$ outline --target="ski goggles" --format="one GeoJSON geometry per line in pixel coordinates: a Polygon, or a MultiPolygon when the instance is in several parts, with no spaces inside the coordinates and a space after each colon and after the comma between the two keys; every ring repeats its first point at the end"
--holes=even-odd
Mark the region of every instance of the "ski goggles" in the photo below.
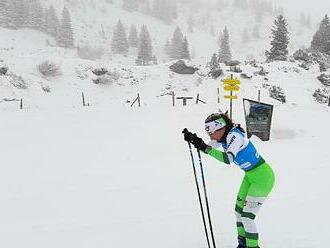
{"type": "Polygon", "coordinates": [[[210,134],[212,134],[217,131],[221,129],[226,126],[226,122],[225,121],[222,117],[220,118],[210,122],[205,123],[205,131],[210,134]]]}

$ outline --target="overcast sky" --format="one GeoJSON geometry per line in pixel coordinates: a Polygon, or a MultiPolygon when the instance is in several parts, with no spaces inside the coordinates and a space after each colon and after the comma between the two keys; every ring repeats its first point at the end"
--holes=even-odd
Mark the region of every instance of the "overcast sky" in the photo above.
{"type": "MultiPolygon", "coordinates": [[[[325,16],[323,15],[328,14],[330,17],[330,0],[267,0],[273,2],[274,4],[278,6],[282,6],[285,10],[286,15],[290,14],[296,16],[298,16],[303,12],[310,15],[313,19],[320,19],[320,20],[325,16]]],[[[201,0],[203,3],[203,1],[208,2],[214,2],[218,0],[201,0]]],[[[234,0],[225,0],[228,2],[232,2],[234,0]]]]}
{"type": "Polygon", "coordinates": [[[289,13],[293,13],[295,12],[298,14],[302,12],[308,13],[309,14],[314,17],[312,18],[314,19],[318,19],[317,16],[320,16],[319,20],[320,19],[326,14],[330,15],[330,0],[272,0],[273,3],[279,4],[289,11],[289,13]]]}

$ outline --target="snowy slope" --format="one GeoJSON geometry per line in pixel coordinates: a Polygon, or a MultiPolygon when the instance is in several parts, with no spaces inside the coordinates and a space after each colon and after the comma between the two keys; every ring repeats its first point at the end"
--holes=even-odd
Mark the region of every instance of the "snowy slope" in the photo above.
{"type": "MultiPolygon", "coordinates": [[[[164,107],[160,108],[144,107],[140,109],[91,107],[49,111],[35,110],[15,111],[2,113],[1,131],[2,171],[0,178],[1,202],[2,207],[0,228],[3,236],[0,242],[2,247],[103,247],[159,247],[206,247],[187,146],[182,140],[181,131],[185,126],[206,138],[202,123],[205,115],[215,110],[214,106],[195,105],[188,108],[164,107]]],[[[330,124],[329,109],[312,106],[295,107],[288,104],[275,107],[272,136],[272,141],[262,142],[254,137],[253,140],[263,155],[274,167],[277,177],[277,185],[261,212],[258,221],[261,233],[261,242],[264,247],[281,247],[284,242],[287,247],[324,247],[327,242],[327,220],[329,216],[326,203],[330,201],[328,191],[329,160],[326,153],[326,140],[330,138],[327,133],[319,134],[320,122],[324,127],[330,124]]],[[[216,238],[219,247],[233,247],[235,243],[234,200],[243,173],[237,168],[228,168],[207,157],[203,156],[216,238]]],[[[242,119],[242,110],[235,109],[235,119],[242,119]]]]}
{"type": "MultiPolygon", "coordinates": [[[[193,75],[180,75],[170,72],[168,68],[171,64],[162,52],[162,47],[178,23],[187,30],[185,18],[181,18],[170,26],[138,13],[133,14],[122,10],[119,0],[113,5],[101,0],[93,7],[85,1],[55,1],[58,14],[66,3],[72,12],[76,39],[80,45],[86,44],[108,48],[112,29],[120,17],[127,28],[133,23],[140,25],[147,23],[154,43],[154,50],[159,58],[160,65],[140,67],[134,65],[135,56],[115,57],[108,53],[99,61],[82,60],[75,51],[55,47],[52,38],[42,33],[27,29],[14,31],[0,28],[0,46],[1,64],[7,64],[9,72],[23,77],[28,89],[18,89],[11,84],[9,76],[0,76],[0,148],[1,154],[0,197],[0,246],[6,248],[32,247],[37,248],[113,247],[120,248],[135,247],[158,248],[206,247],[205,240],[187,144],[182,139],[181,131],[185,127],[194,131],[207,140],[203,127],[204,118],[211,112],[228,109],[229,104],[223,97],[220,81],[205,77],[208,71],[205,65],[210,56],[217,48],[216,37],[211,36],[207,27],[212,24],[220,31],[226,24],[232,32],[233,52],[236,58],[244,59],[252,53],[259,59],[269,44],[267,32],[273,18],[268,18],[261,28],[265,37],[253,43],[241,45],[241,31],[255,18],[247,12],[234,13],[230,11],[209,13],[209,22],[203,23],[192,33],[186,33],[196,56],[190,63],[201,69],[193,75]],[[119,74],[119,79],[108,85],[94,85],[92,69],[104,67],[119,74]],[[61,76],[47,78],[38,73],[37,66],[47,59],[61,66],[61,76]],[[173,90],[177,96],[190,96],[194,97],[185,108],[179,100],[173,108],[170,94],[173,90]],[[139,93],[141,97],[141,108],[129,106],[139,93]],[[100,40],[101,23],[109,35],[105,41],[100,40]],[[90,106],[83,107],[81,101],[83,91],[90,106]],[[207,104],[195,104],[197,93],[207,104]],[[23,111],[18,108],[21,97],[24,101],[23,111]],[[220,103],[217,102],[217,88],[220,88],[220,103]],[[49,93],[42,89],[49,88],[49,93]]],[[[322,85],[316,78],[320,73],[317,66],[313,66],[307,71],[299,67],[298,63],[277,62],[261,65],[269,72],[267,78],[260,76],[242,80],[239,98],[233,105],[233,119],[245,126],[242,98],[256,99],[260,89],[262,101],[274,105],[271,140],[265,143],[253,136],[252,140],[266,160],[273,166],[276,173],[276,187],[265,204],[258,218],[262,247],[323,248],[327,245],[329,211],[327,206],[330,201],[328,175],[330,171],[327,143],[330,136],[325,130],[330,124],[329,107],[316,103],[312,97],[314,90],[322,85]],[[270,97],[264,84],[282,86],[288,101],[283,104],[270,97]]],[[[238,168],[224,166],[203,154],[203,159],[216,239],[219,248],[235,247],[236,241],[234,210],[235,195],[243,174],[238,168]]],[[[293,36],[292,50],[309,43],[312,32],[305,31],[293,36]]],[[[244,73],[253,74],[261,69],[242,64],[244,73]]],[[[299,32],[298,26],[292,25],[293,33],[299,32]]],[[[204,20],[204,13],[195,16],[204,20]]],[[[224,71],[227,77],[232,72],[224,71]]],[[[43,4],[55,3],[49,0],[43,4]]]]}

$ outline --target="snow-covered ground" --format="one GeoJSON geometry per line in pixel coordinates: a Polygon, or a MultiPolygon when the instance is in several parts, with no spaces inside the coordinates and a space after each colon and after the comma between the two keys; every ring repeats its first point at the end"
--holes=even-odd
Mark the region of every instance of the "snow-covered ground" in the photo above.
{"type": "MultiPolygon", "coordinates": [[[[0,218],[1,247],[11,248],[26,247],[162,247],[206,247],[187,144],[182,139],[181,131],[185,126],[206,138],[203,128],[203,119],[207,114],[216,110],[214,105],[195,105],[188,107],[157,107],[129,108],[81,107],[48,111],[39,109],[1,112],[0,130],[1,170],[0,176],[1,206],[0,218]]],[[[325,128],[330,125],[329,110],[315,105],[305,106],[275,105],[271,142],[263,142],[253,136],[254,143],[276,171],[276,187],[264,206],[258,218],[262,247],[311,247],[324,247],[327,243],[327,221],[330,217],[327,205],[330,200],[328,192],[330,185],[328,178],[329,164],[326,144],[330,137],[325,128]]],[[[236,192],[243,174],[238,168],[223,165],[208,157],[203,156],[204,165],[216,239],[219,247],[234,247],[235,237],[234,205],[236,192]]],[[[242,119],[242,110],[235,109],[235,118],[242,119]]]]}
{"type": "MultiPolygon", "coordinates": [[[[109,34],[120,16],[127,29],[131,23],[140,25],[147,23],[154,43],[154,50],[159,59],[159,65],[140,67],[134,65],[134,50],[126,57],[103,57],[99,62],[80,59],[76,51],[55,47],[51,37],[33,30],[9,30],[0,28],[0,65],[6,64],[10,72],[25,79],[27,89],[19,89],[13,86],[9,76],[0,76],[0,145],[1,163],[0,186],[0,247],[7,248],[50,248],[155,247],[160,248],[207,247],[195,188],[188,146],[183,140],[181,132],[185,126],[207,140],[203,125],[204,117],[213,112],[228,109],[229,103],[225,100],[221,82],[207,77],[206,62],[217,48],[217,42],[201,24],[194,33],[186,33],[196,57],[189,63],[201,67],[195,75],[180,75],[170,72],[168,68],[173,62],[166,62],[162,49],[166,39],[170,38],[177,23],[186,29],[186,20],[180,19],[172,25],[165,25],[151,17],[124,12],[117,3],[110,5],[103,1],[95,9],[79,1],[70,1],[69,7],[72,12],[77,43],[109,47],[110,38],[100,45],[99,30],[102,23],[109,34]],[[119,75],[119,79],[108,85],[94,84],[92,69],[104,67],[119,75]],[[61,67],[61,75],[54,77],[43,77],[36,67],[47,59],[61,67]],[[192,96],[186,107],[179,101],[172,107],[171,91],[178,96],[192,96]],[[139,93],[141,98],[141,108],[136,105],[129,107],[139,93]],[[195,104],[197,93],[206,104],[195,104]],[[82,107],[82,91],[89,106],[82,107]],[[23,99],[23,110],[19,109],[19,99],[23,99]],[[218,103],[217,88],[220,88],[220,103],[218,103]],[[106,12],[101,9],[107,4],[106,12]]],[[[312,66],[308,71],[299,67],[297,62],[276,62],[262,65],[269,74],[265,77],[255,76],[251,79],[242,79],[241,89],[238,94],[239,98],[233,105],[233,120],[245,125],[242,98],[256,99],[260,89],[262,102],[274,105],[271,140],[265,143],[253,135],[252,139],[262,155],[273,167],[276,173],[276,186],[260,212],[258,220],[262,248],[322,248],[327,247],[330,194],[328,145],[330,118],[330,107],[315,102],[311,94],[322,85],[316,78],[320,74],[318,66],[312,66]],[[283,104],[269,97],[268,88],[273,85],[283,87],[288,102],[283,104]]],[[[219,248],[233,248],[236,243],[234,204],[243,172],[232,166],[224,166],[213,159],[202,155],[216,240],[219,248]]],[[[239,20],[252,25],[253,15],[244,12],[234,13],[224,11],[218,19],[215,12],[210,13],[209,20],[220,32],[226,24],[231,32],[234,57],[244,59],[252,53],[260,59],[269,44],[268,38],[241,45],[240,36],[245,26],[239,25],[239,20]],[[230,14],[241,18],[232,18],[229,24],[223,22],[230,14]]],[[[291,51],[309,43],[314,29],[297,34],[299,30],[294,24],[290,27],[293,31],[291,51]]],[[[268,18],[261,27],[261,34],[267,38],[272,19],[268,18]]],[[[242,72],[252,75],[261,69],[241,64],[242,72]]],[[[59,14],[66,1],[58,1],[56,7],[59,14]]]]}

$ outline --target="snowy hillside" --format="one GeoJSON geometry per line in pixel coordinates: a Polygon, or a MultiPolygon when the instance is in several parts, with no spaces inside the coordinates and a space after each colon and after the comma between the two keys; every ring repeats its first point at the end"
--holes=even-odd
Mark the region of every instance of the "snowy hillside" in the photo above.
{"type": "MultiPolygon", "coordinates": [[[[178,18],[169,24],[139,12],[128,12],[122,8],[122,1],[48,0],[41,3],[46,7],[53,3],[58,15],[66,5],[71,13],[76,46],[87,46],[102,52],[98,59],[90,60],[82,57],[78,50],[58,47],[53,37],[42,32],[26,28],[15,30],[0,28],[0,148],[1,154],[0,197],[0,247],[5,248],[83,248],[127,248],[131,247],[158,248],[194,248],[207,247],[194,183],[188,146],[183,140],[181,131],[185,127],[195,132],[204,139],[208,140],[203,123],[206,116],[219,110],[228,110],[229,102],[222,97],[229,92],[223,91],[221,79],[232,75],[241,79],[238,100],[233,101],[233,120],[245,127],[242,98],[257,100],[259,90],[261,101],[274,106],[270,141],[264,142],[253,135],[251,139],[262,155],[274,168],[276,175],[276,186],[257,217],[261,248],[323,248],[328,246],[329,192],[330,159],[327,155],[329,134],[326,129],[330,124],[330,109],[326,101],[322,104],[315,101],[313,94],[317,88],[325,89],[327,102],[330,91],[329,86],[322,85],[318,77],[321,73],[319,64],[314,61],[305,68],[299,60],[265,63],[264,51],[269,48],[269,35],[274,16],[265,14],[262,23],[256,23],[255,15],[251,11],[228,9],[209,11],[210,2],[205,3],[198,9],[180,8],[178,18]],[[115,55],[111,52],[111,37],[119,18],[128,32],[131,23],[139,28],[144,24],[148,26],[158,64],[147,66],[135,66],[137,50],[131,47],[127,56],[115,55]],[[194,74],[184,75],[172,72],[169,68],[175,61],[170,61],[163,48],[167,39],[171,38],[176,26],[180,26],[189,41],[192,60],[184,62],[199,69],[194,74]],[[229,31],[233,58],[241,60],[240,68],[244,74],[232,72],[229,66],[221,64],[224,74],[215,80],[208,75],[210,69],[205,65],[219,48],[218,37],[226,25],[229,31]],[[259,26],[260,38],[242,42],[243,29],[252,30],[255,25],[259,26]],[[274,86],[282,89],[286,99],[285,104],[271,97],[269,91],[274,86]],[[172,92],[178,97],[191,97],[186,106],[178,99],[172,107],[172,92]],[[192,33],[187,22],[192,12],[195,24],[192,33]],[[52,74],[43,74],[40,68],[50,66],[52,74]],[[131,106],[139,94],[141,107],[136,102],[131,106]],[[196,104],[197,94],[203,102],[196,104]],[[209,31],[213,25],[215,36],[209,31]],[[83,107],[82,92],[86,101],[83,107]],[[106,70],[106,75],[96,75],[106,70]]],[[[237,167],[224,165],[202,154],[217,248],[236,248],[234,204],[243,173],[237,167]]],[[[289,16],[290,55],[300,47],[308,47],[320,18],[313,15],[311,28],[302,27],[295,16],[289,16]]],[[[326,78],[330,69],[323,71],[326,78]]]]}

